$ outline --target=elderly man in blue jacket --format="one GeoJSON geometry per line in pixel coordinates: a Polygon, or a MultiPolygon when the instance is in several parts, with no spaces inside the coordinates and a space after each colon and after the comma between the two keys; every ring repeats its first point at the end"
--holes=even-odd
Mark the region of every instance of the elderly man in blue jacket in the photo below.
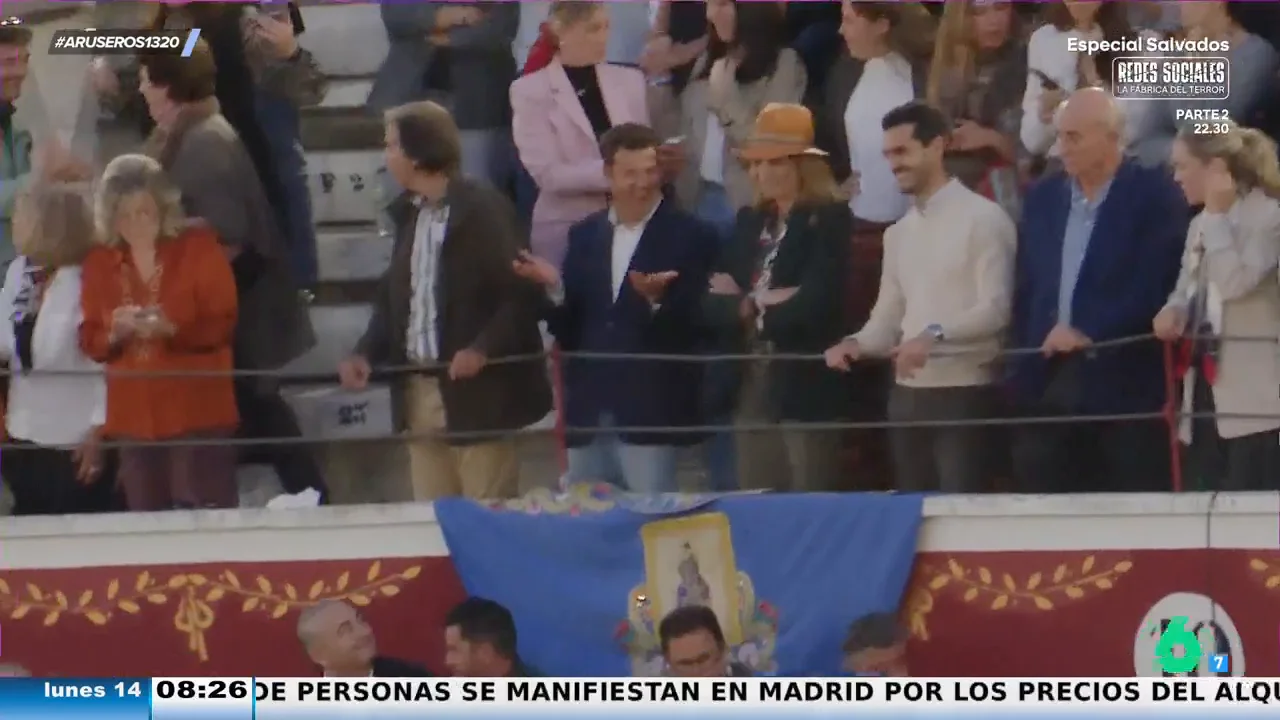
{"type": "Polygon", "coordinates": [[[1169,426],[1158,415],[1167,397],[1161,346],[1153,339],[1132,339],[1149,334],[1151,318],[1163,306],[1176,281],[1190,215],[1183,196],[1165,168],[1145,168],[1122,155],[1123,115],[1107,92],[1092,87],[1075,92],[1058,117],[1058,133],[1064,172],[1043,179],[1029,191],[1023,206],[1018,236],[1011,346],[1021,351],[1007,359],[1012,397],[1026,416],[1061,416],[1058,422],[1020,424],[1014,435],[1013,461],[1021,492],[1157,491],[1170,489],[1169,426]],[[1103,421],[1084,417],[1142,415],[1142,418],[1103,421]]]}

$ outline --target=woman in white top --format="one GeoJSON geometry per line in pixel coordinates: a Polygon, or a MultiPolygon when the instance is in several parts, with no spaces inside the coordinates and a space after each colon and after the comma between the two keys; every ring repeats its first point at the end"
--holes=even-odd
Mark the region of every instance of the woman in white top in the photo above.
{"type": "MultiPolygon", "coordinates": [[[[1081,87],[1109,87],[1113,58],[1122,55],[1135,55],[1140,53],[1109,53],[1087,54],[1069,49],[1069,42],[1112,40],[1154,37],[1152,32],[1137,33],[1129,24],[1127,2],[1085,2],[1074,0],[1064,0],[1044,7],[1046,23],[1032,34],[1028,46],[1028,77],[1022,105],[1023,115],[1020,131],[1021,141],[1028,152],[1037,157],[1056,156],[1056,129],[1054,121],[1057,110],[1071,92],[1081,87]]],[[[1150,102],[1123,102],[1127,143],[1131,143],[1142,128],[1140,114],[1145,112],[1150,102]]]]}
{"type": "Polygon", "coordinates": [[[14,447],[4,449],[0,469],[15,501],[14,515],[63,514],[111,510],[115,481],[104,473],[96,433],[105,420],[106,396],[102,368],[84,356],[79,348],[81,278],[79,265],[94,243],[94,226],[87,200],[74,185],[34,185],[17,201],[13,233],[19,257],[9,265],[0,298],[0,353],[13,373],[8,382],[6,429],[14,447]]]}
{"type": "Polygon", "coordinates": [[[1189,462],[1193,477],[1209,485],[1200,489],[1239,490],[1276,490],[1280,485],[1280,384],[1274,340],[1280,333],[1280,200],[1280,164],[1275,143],[1259,130],[1232,125],[1226,134],[1198,135],[1185,128],[1175,141],[1171,153],[1175,176],[1191,205],[1204,205],[1204,210],[1191,222],[1177,286],[1153,323],[1155,334],[1165,341],[1181,340],[1185,369],[1183,411],[1205,415],[1182,423],[1182,439],[1190,444],[1189,462]],[[1235,417],[1214,418],[1214,412],[1235,417]]]}
{"type": "Polygon", "coordinates": [[[861,73],[841,111],[845,138],[847,142],[850,175],[846,187],[850,195],[850,207],[854,217],[867,223],[886,225],[897,222],[909,208],[909,199],[902,193],[884,151],[882,120],[890,111],[917,99],[919,83],[912,61],[919,58],[905,54],[908,47],[904,32],[921,32],[922,24],[903,16],[913,11],[924,12],[916,6],[907,6],[896,3],[860,2],[844,0],[840,32],[850,56],[862,63],[861,73]]]}

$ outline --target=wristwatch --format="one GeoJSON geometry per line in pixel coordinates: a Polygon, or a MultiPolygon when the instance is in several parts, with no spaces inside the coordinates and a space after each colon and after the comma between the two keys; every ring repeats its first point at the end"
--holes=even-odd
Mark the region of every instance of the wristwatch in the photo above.
{"type": "Polygon", "coordinates": [[[924,333],[930,337],[936,342],[939,342],[945,340],[945,335],[942,326],[936,323],[926,326],[924,333]]]}

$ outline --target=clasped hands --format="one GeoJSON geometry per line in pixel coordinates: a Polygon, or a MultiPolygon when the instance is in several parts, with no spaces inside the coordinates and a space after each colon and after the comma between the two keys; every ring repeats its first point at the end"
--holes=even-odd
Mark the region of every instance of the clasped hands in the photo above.
{"type": "Polygon", "coordinates": [[[450,44],[449,31],[456,27],[468,26],[478,23],[483,19],[484,13],[480,8],[464,5],[448,5],[437,10],[435,17],[435,28],[428,38],[430,44],[438,46],[446,46],[450,44]]]}
{"type": "Polygon", "coordinates": [[[744,319],[752,318],[759,312],[767,308],[781,304],[791,299],[798,291],[799,287],[781,288],[773,288],[746,295],[732,276],[726,273],[714,273],[710,279],[708,289],[710,293],[715,295],[738,296],[742,298],[740,306],[740,316],[744,319]]]}
{"type": "Polygon", "coordinates": [[[136,306],[122,306],[113,310],[110,333],[110,338],[114,344],[134,339],[145,340],[171,337],[177,329],[164,315],[160,308],[144,308],[136,306]]]}

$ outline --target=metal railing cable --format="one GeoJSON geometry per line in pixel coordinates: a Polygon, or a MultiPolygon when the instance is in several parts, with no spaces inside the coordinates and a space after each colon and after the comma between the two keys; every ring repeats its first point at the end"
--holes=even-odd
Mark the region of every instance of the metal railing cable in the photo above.
{"type": "MultiPolygon", "coordinates": [[[[882,429],[955,427],[998,427],[1002,426],[1137,422],[1168,419],[1165,412],[1148,413],[1017,416],[968,420],[935,420],[843,422],[727,424],[671,427],[640,426],[580,427],[567,426],[567,434],[587,435],[603,433],[685,436],[727,431],[744,434],[790,431],[810,432],[882,429]]],[[[215,446],[254,447],[281,445],[354,445],[436,439],[464,443],[553,433],[554,428],[521,428],[515,430],[399,432],[383,435],[318,438],[313,437],[265,438],[185,438],[154,440],[102,440],[103,448],[215,446]]],[[[1237,419],[1244,420],[1277,419],[1275,415],[1262,414],[1201,412],[1179,414],[1180,419],[1237,419]]],[[[0,449],[21,447],[30,448],[30,443],[0,442],[0,449]]]]}
{"type": "MultiPolygon", "coordinates": [[[[38,376],[77,376],[105,374],[110,377],[168,378],[228,377],[241,378],[264,377],[284,381],[313,380],[336,383],[339,374],[295,371],[291,370],[234,369],[229,371],[197,370],[118,370],[51,369],[16,370],[2,368],[0,377],[17,375],[38,376]]],[[[693,363],[750,362],[761,360],[776,362],[824,362],[823,354],[773,353],[660,353],[646,354],[577,351],[560,351],[564,360],[582,360],[693,363]]],[[[442,372],[448,369],[449,362],[434,362],[376,366],[372,368],[374,377],[392,377],[403,375],[442,372]]],[[[1152,334],[1141,334],[1093,344],[1081,352],[1092,353],[1155,340],[1152,334]]],[[[488,366],[532,362],[548,359],[550,351],[497,357],[488,360],[488,366]]],[[[949,347],[944,344],[930,354],[931,358],[959,357],[976,354],[990,354],[990,350],[959,347],[949,347]]],[[[998,351],[996,359],[1041,354],[1041,348],[1037,348],[1008,348],[998,351]]],[[[1219,342],[1280,342],[1277,338],[1251,337],[1215,338],[1219,342]]],[[[864,362],[883,362],[888,358],[868,357],[864,362]]]]}
{"type": "MultiPolygon", "coordinates": [[[[186,438],[152,440],[104,439],[102,446],[108,448],[218,445],[250,448],[277,445],[346,445],[438,439],[461,443],[478,442],[514,436],[555,433],[563,443],[565,435],[590,435],[603,432],[657,436],[684,436],[722,432],[745,434],[787,431],[847,431],[877,429],[962,427],[1133,422],[1165,420],[1174,434],[1180,421],[1204,418],[1229,419],[1277,419],[1272,415],[1212,412],[1181,413],[1179,399],[1170,397],[1162,411],[1124,414],[1066,414],[939,420],[726,423],[694,426],[584,427],[558,425],[554,428],[524,428],[512,430],[404,432],[365,436],[335,437],[186,438]]],[[[634,354],[561,351],[561,358],[609,361],[705,363],[716,362],[796,361],[825,362],[822,354],[756,353],[730,354],[634,354]]],[[[268,377],[284,381],[305,378],[334,384],[339,380],[337,374],[302,373],[276,370],[122,372],[107,369],[104,374],[131,378],[268,377]]],[[[373,379],[445,371],[448,362],[373,367],[373,379]]],[[[1154,335],[1142,334],[1094,344],[1082,352],[1091,354],[1155,340],[1154,335]]],[[[7,369],[0,370],[0,375],[79,376],[102,374],[91,371],[36,370],[14,371],[7,369]]],[[[491,365],[544,361],[554,353],[546,352],[490,359],[491,365]]],[[[990,356],[990,350],[943,347],[932,353],[930,357],[953,357],[979,353],[990,356]]],[[[1041,348],[1007,348],[997,352],[994,363],[1003,358],[1041,354],[1041,348]]],[[[1266,337],[1217,337],[1217,342],[1253,342],[1277,344],[1280,340],[1266,337]]],[[[1176,386],[1167,342],[1165,376],[1171,388],[1176,386]]],[[[0,441],[0,450],[30,445],[0,441]]],[[[1170,440],[1176,453],[1176,435],[1170,440]]]]}

